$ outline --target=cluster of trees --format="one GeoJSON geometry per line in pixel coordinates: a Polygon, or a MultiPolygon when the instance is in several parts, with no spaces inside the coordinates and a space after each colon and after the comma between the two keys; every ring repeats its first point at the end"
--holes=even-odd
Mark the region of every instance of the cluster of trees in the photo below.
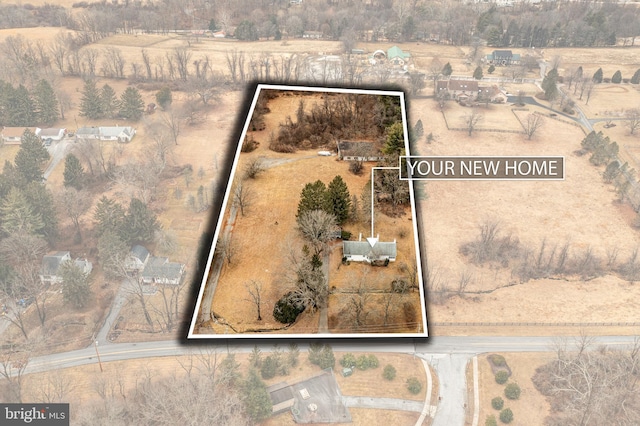
{"type": "Polygon", "coordinates": [[[336,140],[355,139],[375,140],[383,136],[386,129],[390,124],[401,121],[401,111],[398,96],[376,96],[356,94],[325,94],[323,103],[316,104],[310,112],[306,112],[304,101],[300,100],[296,114],[296,122],[290,119],[280,127],[279,134],[270,141],[270,149],[281,152],[293,152],[297,149],[306,149],[329,145],[336,140]]]}
{"type": "Polygon", "coordinates": [[[0,80],[0,126],[26,127],[31,126],[49,126],[56,122],[60,116],[60,112],[59,103],[55,92],[50,83],[46,79],[41,79],[30,92],[22,83],[16,87],[6,82],[0,80]]]}
{"type": "Polygon", "coordinates": [[[336,175],[328,186],[319,180],[315,182],[306,184],[301,193],[296,216],[299,223],[303,221],[306,213],[317,210],[321,210],[335,217],[335,223],[341,225],[345,223],[349,217],[351,209],[351,201],[349,192],[346,184],[340,175],[336,175]]]}
{"type": "Polygon", "coordinates": [[[266,380],[273,378],[277,375],[284,376],[288,375],[291,368],[295,368],[299,363],[299,350],[297,344],[293,343],[288,346],[288,350],[285,352],[276,344],[268,355],[264,358],[260,349],[255,345],[249,357],[250,367],[260,371],[261,377],[266,380]]]}
{"type": "Polygon", "coordinates": [[[44,292],[40,277],[42,258],[58,238],[58,214],[52,193],[42,184],[42,170],[49,156],[40,139],[27,129],[22,138],[22,144],[13,163],[6,160],[0,179],[0,236],[0,291],[6,298],[9,312],[6,318],[17,326],[27,339],[28,335],[22,308],[12,302],[21,299],[32,300],[35,305],[40,324],[44,326],[47,317],[45,304],[48,294],[44,292]]]}
{"type": "Polygon", "coordinates": [[[622,38],[625,44],[634,44],[633,37],[637,35],[638,16],[629,8],[616,4],[596,5],[581,3],[579,4],[564,4],[560,7],[549,4],[543,4],[535,6],[519,5],[517,12],[510,9],[492,7],[479,15],[476,30],[487,42],[489,46],[502,47],[582,47],[616,45],[617,39],[622,38]]]}
{"type": "Polygon", "coordinates": [[[80,107],[80,115],[90,119],[111,118],[120,117],[131,120],[137,120],[141,118],[144,112],[145,104],[138,90],[133,87],[128,87],[121,95],[118,99],[113,88],[106,83],[99,91],[94,80],[87,80],[84,84],[80,107]]]}
{"type": "Polygon", "coordinates": [[[640,370],[640,348],[638,340],[629,348],[624,350],[611,349],[600,345],[596,346],[593,338],[583,336],[571,345],[564,339],[558,340],[555,349],[555,359],[537,369],[532,379],[535,386],[549,401],[552,413],[546,421],[551,424],[638,424],[640,420],[640,399],[638,389],[640,370]]]}
{"type": "Polygon", "coordinates": [[[613,160],[617,160],[617,156],[619,151],[619,146],[615,141],[611,141],[608,136],[604,136],[602,132],[598,132],[592,131],[582,140],[581,145],[584,150],[591,153],[590,162],[596,166],[602,166],[600,165],[610,164],[613,160]]]}

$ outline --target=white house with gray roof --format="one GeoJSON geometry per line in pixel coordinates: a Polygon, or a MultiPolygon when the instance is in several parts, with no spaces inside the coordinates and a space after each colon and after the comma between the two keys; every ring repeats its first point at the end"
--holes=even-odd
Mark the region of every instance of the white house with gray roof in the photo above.
{"type": "MultiPolygon", "coordinates": [[[[40,278],[42,283],[51,285],[63,282],[60,273],[60,268],[62,264],[71,260],[70,251],[58,251],[58,252],[44,256],[43,258],[40,278]]],[[[85,274],[89,274],[92,270],[92,263],[85,259],[78,258],[74,260],[75,265],[85,274]]]]}
{"type": "Polygon", "coordinates": [[[153,256],[148,259],[140,276],[140,279],[143,284],[180,285],[185,269],[185,265],[178,263],[168,261],[168,258],[164,257],[155,257],[153,256]]]}
{"type": "Polygon", "coordinates": [[[396,241],[390,242],[386,242],[376,241],[379,239],[366,239],[363,241],[360,237],[360,241],[343,241],[343,257],[345,261],[364,262],[370,263],[384,261],[396,261],[397,251],[396,241]]]}

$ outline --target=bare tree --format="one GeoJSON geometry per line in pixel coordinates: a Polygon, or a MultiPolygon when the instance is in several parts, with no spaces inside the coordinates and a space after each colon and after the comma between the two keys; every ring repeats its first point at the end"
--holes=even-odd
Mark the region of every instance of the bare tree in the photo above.
{"type": "Polygon", "coordinates": [[[371,311],[370,303],[372,298],[371,289],[366,283],[363,278],[359,283],[357,287],[353,289],[353,293],[348,296],[345,308],[356,331],[359,331],[367,327],[369,318],[372,312],[371,311]]]}
{"type": "Polygon", "coordinates": [[[74,380],[65,372],[57,369],[48,372],[46,375],[46,381],[44,380],[40,381],[39,392],[40,393],[39,398],[45,403],[63,403],[68,401],[69,395],[75,388],[74,380]]]}
{"type": "Polygon", "coordinates": [[[244,300],[251,302],[255,305],[257,312],[257,321],[262,321],[261,313],[262,283],[257,280],[251,280],[245,283],[245,287],[250,297],[244,300]]]}
{"type": "Polygon", "coordinates": [[[23,403],[23,379],[29,360],[28,349],[24,347],[11,346],[0,353],[0,378],[4,380],[2,392],[4,395],[0,398],[4,402],[23,403]]]}
{"type": "Polygon", "coordinates": [[[251,188],[247,184],[243,182],[239,182],[236,186],[233,192],[233,205],[240,210],[241,215],[244,216],[249,210],[253,202],[254,198],[254,194],[251,188]]]}
{"type": "Polygon", "coordinates": [[[472,136],[473,131],[475,130],[479,122],[483,120],[483,115],[474,108],[468,113],[464,116],[465,124],[469,136],[472,136]]]}
{"type": "Polygon", "coordinates": [[[531,113],[527,115],[524,124],[523,122],[525,133],[530,141],[538,129],[544,125],[544,120],[540,114],[531,113]]]}
{"type": "Polygon", "coordinates": [[[157,288],[161,296],[160,307],[153,303],[150,303],[150,310],[156,313],[159,320],[161,330],[168,333],[172,332],[178,324],[180,320],[180,297],[182,286],[180,285],[158,285],[157,288]]]}
{"type": "Polygon", "coordinates": [[[231,265],[234,259],[238,252],[237,246],[232,239],[229,232],[221,237],[217,243],[216,248],[216,254],[218,254],[226,261],[228,265],[231,265]]]}
{"type": "Polygon", "coordinates": [[[442,74],[443,65],[438,58],[434,58],[430,63],[427,71],[430,79],[432,80],[434,93],[435,95],[437,91],[437,82],[442,74]]]}
{"type": "Polygon", "coordinates": [[[150,308],[148,305],[146,300],[148,288],[144,284],[141,279],[127,278],[126,281],[126,288],[129,294],[133,295],[139,303],[143,313],[146,322],[151,332],[154,332],[155,329],[153,320],[150,313],[150,308]]]}
{"type": "Polygon", "coordinates": [[[189,76],[188,65],[190,62],[192,54],[185,46],[181,46],[173,49],[173,57],[174,61],[179,77],[183,82],[187,81],[189,76]]]}
{"type": "Polygon", "coordinates": [[[634,108],[625,111],[625,116],[626,124],[628,128],[631,135],[634,135],[636,131],[640,128],[640,108],[634,108]]]}
{"type": "Polygon", "coordinates": [[[318,256],[325,251],[328,247],[329,242],[335,238],[335,233],[337,224],[335,215],[328,213],[323,210],[311,210],[301,213],[297,220],[298,227],[304,238],[309,241],[314,250],[314,253],[318,256]]]}
{"type": "Polygon", "coordinates": [[[3,317],[18,327],[26,338],[28,339],[24,314],[24,306],[14,301],[16,300],[32,298],[37,311],[41,326],[45,327],[46,313],[46,303],[48,295],[40,278],[43,257],[46,253],[48,245],[45,240],[38,236],[20,231],[7,236],[0,243],[0,251],[6,263],[11,266],[13,273],[6,283],[2,283],[3,291],[7,296],[8,301],[7,305],[9,312],[3,317]]]}
{"type": "Polygon", "coordinates": [[[160,120],[165,126],[175,145],[178,145],[178,138],[180,135],[182,129],[182,125],[181,121],[184,119],[173,109],[168,109],[170,110],[160,113],[160,120]]]}
{"type": "Polygon", "coordinates": [[[76,230],[76,237],[78,241],[82,241],[82,237],[80,225],[80,217],[86,213],[91,205],[92,199],[87,192],[83,190],[79,191],[72,187],[67,187],[62,190],[58,197],[58,200],[60,208],[71,220],[76,230]]]}

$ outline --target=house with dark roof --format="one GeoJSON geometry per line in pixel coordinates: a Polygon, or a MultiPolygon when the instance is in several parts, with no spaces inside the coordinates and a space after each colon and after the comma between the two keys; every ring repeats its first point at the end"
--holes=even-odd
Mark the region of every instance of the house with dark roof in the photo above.
{"type": "Polygon", "coordinates": [[[521,59],[520,54],[515,54],[510,50],[495,50],[490,54],[486,55],[485,60],[488,63],[494,65],[503,66],[518,65],[521,59]]]}
{"type": "Polygon", "coordinates": [[[343,241],[343,258],[345,261],[364,262],[368,263],[379,262],[388,262],[396,260],[397,252],[397,245],[395,240],[392,242],[386,242],[378,241],[378,238],[374,239],[367,239],[363,241],[360,237],[359,241],[343,241]]]}
{"type": "Polygon", "coordinates": [[[346,161],[357,161],[374,162],[382,160],[384,157],[380,151],[378,150],[373,142],[361,141],[338,141],[338,159],[346,161]]]}
{"type": "Polygon", "coordinates": [[[125,267],[128,272],[139,272],[143,270],[146,264],[150,257],[150,253],[144,246],[138,245],[134,245],[131,250],[125,261],[125,267]]]}
{"type": "MultiPolygon", "coordinates": [[[[49,285],[56,284],[62,282],[62,277],[60,274],[60,268],[62,264],[71,260],[70,251],[57,251],[59,252],[44,256],[42,262],[42,266],[40,275],[41,283],[49,285]]],[[[85,259],[78,258],[73,261],[80,269],[83,273],[88,274],[92,271],[92,263],[85,259]]]]}
{"type": "Polygon", "coordinates": [[[168,261],[168,258],[151,256],[146,263],[140,275],[140,279],[143,284],[152,285],[152,284],[171,285],[180,285],[185,269],[185,265],[178,263],[168,261]]]}

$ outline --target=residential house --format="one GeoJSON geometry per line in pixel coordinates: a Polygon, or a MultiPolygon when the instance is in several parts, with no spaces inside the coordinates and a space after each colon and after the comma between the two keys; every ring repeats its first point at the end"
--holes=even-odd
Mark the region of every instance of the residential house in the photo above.
{"type": "Polygon", "coordinates": [[[135,135],[136,132],[135,129],[129,126],[115,126],[113,127],[99,127],[99,136],[100,140],[105,141],[115,141],[123,143],[129,143],[135,135]]]}
{"type": "Polygon", "coordinates": [[[23,133],[28,129],[33,133],[37,135],[40,131],[40,129],[35,127],[3,127],[1,134],[2,140],[5,144],[10,145],[17,145],[21,144],[23,133]]]}
{"type": "Polygon", "coordinates": [[[482,101],[494,103],[505,103],[508,97],[495,85],[490,86],[478,86],[478,94],[476,98],[478,101],[482,101]]]}
{"type": "Polygon", "coordinates": [[[78,129],[76,133],[76,141],[87,140],[115,141],[125,143],[130,142],[136,133],[135,129],[129,126],[105,126],[101,127],[83,127],[78,129]]]}
{"type": "Polygon", "coordinates": [[[485,60],[488,64],[503,66],[518,65],[521,59],[520,54],[515,54],[510,50],[495,50],[490,54],[486,55],[485,60]]]}
{"type": "Polygon", "coordinates": [[[125,269],[129,272],[139,272],[143,270],[146,264],[150,257],[150,252],[144,247],[140,245],[134,245],[125,261],[125,269]]]}
{"type": "Polygon", "coordinates": [[[98,127],[82,127],[77,129],[76,134],[76,141],[91,140],[98,140],[100,137],[100,132],[98,127]]]}
{"type": "Polygon", "coordinates": [[[303,36],[303,38],[312,39],[322,39],[323,37],[323,33],[319,31],[304,31],[303,36]]]}
{"type": "Polygon", "coordinates": [[[373,142],[359,141],[340,141],[338,144],[338,159],[346,161],[357,161],[374,162],[382,160],[384,158],[381,152],[378,150],[373,142]]]}
{"type": "Polygon", "coordinates": [[[179,285],[182,279],[185,269],[185,265],[179,263],[169,262],[167,257],[155,257],[153,256],[148,259],[140,276],[140,279],[143,284],[179,285]]]}
{"type": "Polygon", "coordinates": [[[460,102],[465,102],[469,100],[473,100],[477,97],[478,91],[478,81],[474,80],[456,80],[451,79],[447,80],[441,80],[436,83],[437,95],[439,95],[444,92],[448,94],[451,99],[454,99],[460,102]]]}
{"type": "Polygon", "coordinates": [[[50,139],[57,142],[62,140],[66,133],[66,129],[62,128],[47,128],[45,129],[41,129],[38,135],[43,141],[50,139]]]}
{"type": "Polygon", "coordinates": [[[370,263],[377,262],[388,262],[396,260],[397,252],[397,248],[396,241],[390,242],[384,242],[378,241],[378,238],[374,239],[367,239],[363,242],[360,237],[360,241],[343,241],[343,257],[345,261],[364,262],[370,263]]]}
{"type": "MultiPolygon", "coordinates": [[[[58,251],[56,253],[44,256],[42,262],[42,267],[40,275],[41,282],[48,285],[60,283],[62,282],[62,277],[60,274],[60,268],[64,262],[71,261],[70,251],[58,251]]],[[[92,270],[92,264],[86,259],[81,259],[79,258],[74,260],[75,264],[86,274],[89,274],[92,270]]]]}
{"type": "Polygon", "coordinates": [[[388,61],[394,65],[399,66],[404,66],[408,64],[409,59],[411,55],[407,52],[402,51],[399,47],[394,46],[387,50],[386,55],[388,61]]]}

